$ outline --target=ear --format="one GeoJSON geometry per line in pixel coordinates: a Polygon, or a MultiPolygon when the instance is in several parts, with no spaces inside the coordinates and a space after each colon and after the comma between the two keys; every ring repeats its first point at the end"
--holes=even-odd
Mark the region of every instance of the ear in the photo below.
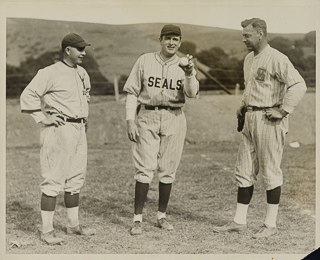
{"type": "Polygon", "coordinates": [[[66,54],[70,55],[71,48],[69,46],[65,48],[65,50],[66,54]]]}

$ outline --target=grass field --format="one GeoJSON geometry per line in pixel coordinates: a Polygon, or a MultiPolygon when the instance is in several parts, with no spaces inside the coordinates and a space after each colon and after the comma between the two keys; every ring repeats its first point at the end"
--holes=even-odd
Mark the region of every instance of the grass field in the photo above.
{"type": "MultiPolygon", "coordinates": [[[[299,254],[306,255],[315,249],[315,144],[301,143],[300,148],[293,148],[286,144],[283,159],[282,167],[284,175],[284,182],[278,221],[280,233],[270,238],[256,240],[252,238],[252,234],[258,231],[264,220],[266,209],[266,196],[261,178],[257,184],[248,215],[249,230],[242,234],[217,234],[212,232],[212,225],[223,225],[232,219],[235,210],[237,189],[233,173],[233,169],[238,147],[238,141],[227,141],[211,138],[206,141],[190,142],[186,144],[168,208],[168,217],[175,227],[174,232],[166,232],[155,227],[158,193],[157,178],[152,182],[144,212],[143,235],[138,237],[129,236],[129,229],[132,224],[134,192],[133,167],[131,160],[130,144],[123,135],[119,142],[116,135],[124,133],[122,123],[118,123],[114,117],[118,112],[121,119],[123,112],[97,100],[92,105],[92,117],[90,129],[93,136],[102,126],[97,125],[96,114],[108,119],[105,126],[106,136],[109,132],[112,137],[100,136],[101,142],[95,142],[91,136],[89,141],[88,175],[86,183],[81,194],[80,220],[84,225],[97,230],[97,235],[88,238],[69,236],[65,235],[66,213],[62,196],[58,197],[54,223],[57,234],[66,240],[62,246],[47,246],[38,239],[37,230],[41,227],[40,208],[40,192],[38,186],[41,180],[39,164],[39,145],[26,140],[24,132],[16,132],[16,136],[21,142],[20,147],[17,141],[7,142],[6,205],[6,244],[7,254],[15,255],[22,254],[299,254]],[[21,247],[10,247],[11,242],[20,243],[21,247]]],[[[18,117],[17,101],[9,101],[7,107],[7,131],[12,128],[12,118],[18,117]]],[[[194,103],[190,103],[186,109],[187,119],[192,121],[192,109],[194,103]]],[[[224,101],[215,96],[211,98],[219,105],[224,101]]],[[[195,129],[189,125],[189,132],[193,133],[195,129]]],[[[13,140],[14,135],[10,135],[8,141],[13,140]]],[[[219,125],[227,122],[216,122],[219,125]]]]}

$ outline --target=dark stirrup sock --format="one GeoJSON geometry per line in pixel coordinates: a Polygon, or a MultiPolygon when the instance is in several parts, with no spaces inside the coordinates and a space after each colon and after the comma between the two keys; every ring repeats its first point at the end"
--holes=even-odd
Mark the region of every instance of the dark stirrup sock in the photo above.
{"type": "Polygon", "coordinates": [[[142,213],[149,188],[149,184],[147,183],[142,183],[137,181],[136,183],[135,190],[135,197],[134,210],[134,214],[138,215],[142,214],[142,213]]]}
{"type": "Polygon", "coordinates": [[[166,212],[168,203],[169,201],[170,196],[172,187],[172,183],[167,184],[160,182],[159,183],[159,198],[158,211],[163,212],[163,213],[166,212]]]}
{"type": "Polygon", "coordinates": [[[46,194],[42,193],[41,200],[41,210],[46,211],[55,211],[56,201],[56,197],[48,196],[46,194]]]}
{"type": "Polygon", "coordinates": [[[237,202],[239,203],[248,205],[250,202],[253,195],[254,186],[252,185],[253,186],[243,188],[239,187],[238,188],[237,202]]]}
{"type": "Polygon", "coordinates": [[[76,193],[72,194],[69,192],[65,192],[64,196],[64,200],[65,202],[66,208],[71,208],[80,206],[79,205],[79,193],[76,193]]]}
{"type": "Polygon", "coordinates": [[[267,190],[267,203],[270,204],[279,204],[280,200],[281,192],[281,186],[277,187],[276,188],[271,190],[267,190]]]}

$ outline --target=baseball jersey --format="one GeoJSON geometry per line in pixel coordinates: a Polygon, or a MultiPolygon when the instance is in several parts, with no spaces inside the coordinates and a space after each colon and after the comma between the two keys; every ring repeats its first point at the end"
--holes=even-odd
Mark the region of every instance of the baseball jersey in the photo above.
{"type": "Polygon", "coordinates": [[[244,73],[245,89],[243,97],[243,101],[247,106],[266,107],[272,107],[280,105],[283,105],[283,109],[289,113],[292,113],[294,109],[302,98],[305,93],[306,89],[304,80],[299,73],[294,67],[288,58],[288,57],[268,45],[262,52],[255,56],[253,52],[250,52],[246,57],[244,63],[244,73]],[[296,84],[298,83],[304,83],[302,84],[296,84]]]}
{"type": "Polygon", "coordinates": [[[36,75],[24,90],[20,98],[21,108],[22,112],[30,113],[43,110],[47,113],[59,113],[71,118],[87,118],[89,113],[88,102],[90,97],[89,92],[91,88],[89,75],[82,66],[70,67],[62,62],[58,62],[38,71],[36,75]]]}
{"type": "MultiPolygon", "coordinates": [[[[174,55],[170,60],[164,61],[161,57],[160,52],[153,53],[147,53],[140,56],[133,67],[131,72],[124,87],[124,91],[125,91],[138,97],[138,102],[144,105],[157,106],[161,106],[182,107],[185,102],[185,94],[184,87],[186,78],[185,77],[185,73],[178,65],[180,60],[178,56],[174,55]]],[[[196,81],[197,89],[199,86],[198,80],[196,81]]]]}

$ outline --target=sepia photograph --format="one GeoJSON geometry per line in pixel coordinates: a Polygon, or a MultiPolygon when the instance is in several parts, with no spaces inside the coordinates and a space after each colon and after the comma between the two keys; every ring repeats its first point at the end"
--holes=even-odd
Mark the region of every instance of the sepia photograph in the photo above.
{"type": "Polygon", "coordinates": [[[319,23],[319,1],[254,1],[180,1],[97,1],[1,1],[2,121],[2,216],[1,259],[169,259],[307,259],[320,259],[317,187],[319,188],[316,155],[317,110],[316,99],[317,28],[319,23]]]}

